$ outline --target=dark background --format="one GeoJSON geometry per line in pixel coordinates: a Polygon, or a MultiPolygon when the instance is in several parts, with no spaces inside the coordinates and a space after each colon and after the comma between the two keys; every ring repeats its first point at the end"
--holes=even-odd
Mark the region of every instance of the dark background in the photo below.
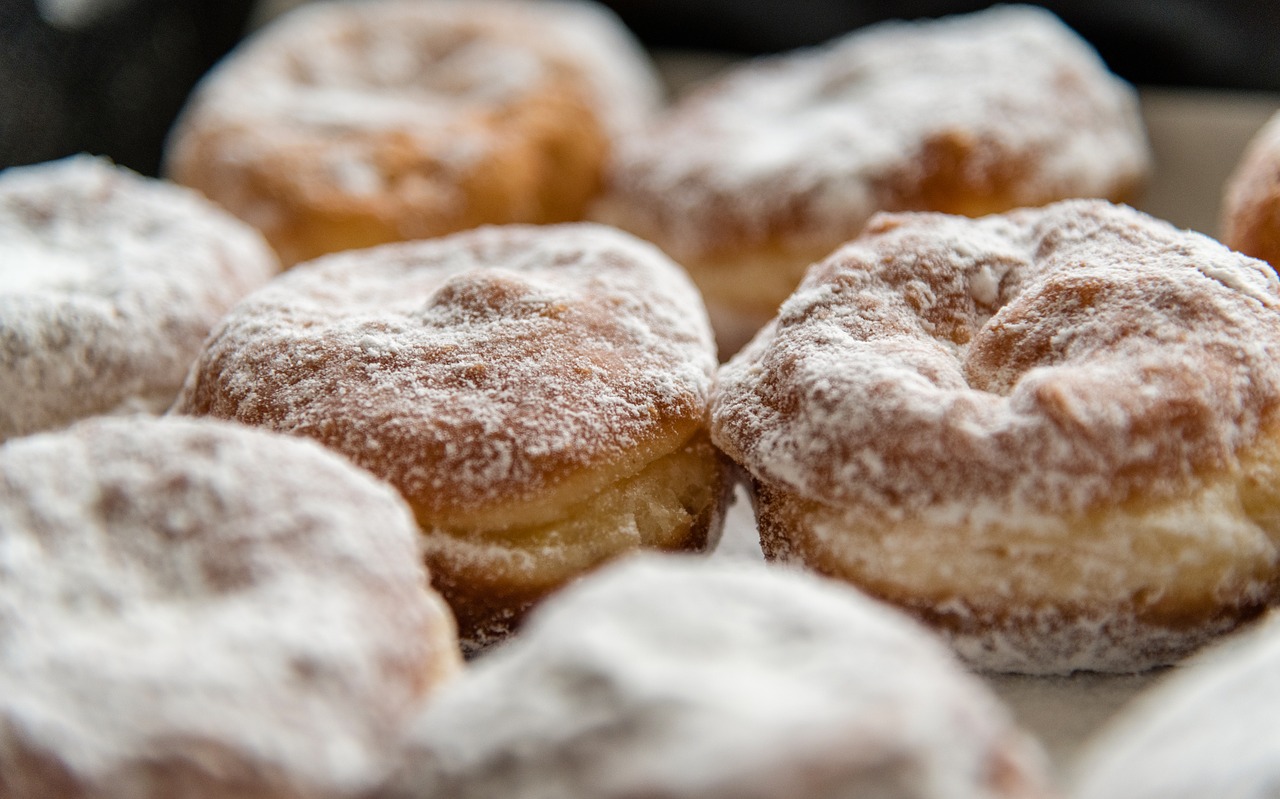
{"type": "MultiPolygon", "coordinates": [[[[116,7],[76,25],[53,26],[40,13],[34,0],[0,0],[0,166],[38,162],[81,151],[104,154],[148,174],[157,171],[164,135],[194,82],[241,36],[250,14],[251,0],[117,0],[116,7]]],[[[1280,91],[1280,3],[1273,0],[1062,0],[1043,3],[1097,47],[1112,69],[1137,84],[1280,91]]],[[[774,52],[818,42],[881,19],[927,17],[981,9],[991,3],[920,0],[606,0],[645,42],[653,47],[706,49],[748,54],[774,52]]]]}

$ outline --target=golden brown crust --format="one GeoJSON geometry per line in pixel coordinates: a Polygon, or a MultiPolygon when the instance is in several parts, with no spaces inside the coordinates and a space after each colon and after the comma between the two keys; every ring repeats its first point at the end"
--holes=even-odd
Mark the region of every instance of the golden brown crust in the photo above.
{"type": "Polygon", "coordinates": [[[1280,269],[1280,113],[1270,119],[1249,144],[1240,163],[1226,185],[1222,222],[1224,243],[1244,253],[1267,261],[1275,268],[1280,269]]]}
{"type": "Polygon", "coordinates": [[[596,194],[617,122],[611,103],[633,115],[650,101],[642,72],[647,66],[624,46],[606,51],[625,74],[613,96],[601,98],[599,52],[625,34],[593,9],[569,3],[539,5],[500,2],[330,3],[288,14],[234,52],[202,84],[171,137],[166,170],[174,180],[201,190],[262,230],[287,264],[335,251],[446,234],[488,223],[550,223],[580,219],[588,199],[596,194]],[[584,31],[603,39],[597,48],[573,47],[584,31]]]}

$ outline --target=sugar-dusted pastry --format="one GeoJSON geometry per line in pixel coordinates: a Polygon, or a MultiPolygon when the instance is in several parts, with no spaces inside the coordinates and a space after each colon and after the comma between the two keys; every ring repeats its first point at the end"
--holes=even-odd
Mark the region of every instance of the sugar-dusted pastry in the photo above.
{"type": "Polygon", "coordinates": [[[0,796],[120,799],[154,797],[354,798],[385,778],[390,755],[412,708],[458,670],[460,661],[453,623],[443,602],[426,584],[413,518],[395,492],[339,457],[310,442],[214,421],[132,417],[88,420],[65,430],[12,440],[0,449],[0,796]]]}
{"type": "Polygon", "coordinates": [[[874,796],[884,799],[976,799],[1048,797],[1043,758],[981,682],[965,672],[943,644],[903,615],[838,583],[758,564],[706,561],[670,556],[639,556],[588,577],[540,606],[518,638],[475,663],[471,671],[442,691],[409,728],[400,771],[378,799],[485,799],[678,797],[685,799],[831,799],[874,796]]]}
{"type": "Polygon", "coordinates": [[[172,403],[190,363],[215,321],[236,301],[278,272],[278,262],[258,233],[193,192],[139,175],[101,159],[80,156],[46,164],[11,168],[0,174],[0,439],[63,426],[89,415],[142,411],[159,413],[172,403]]]}
{"type": "Polygon", "coordinates": [[[1131,198],[1145,178],[1149,155],[1134,90],[1107,70],[1094,51],[1049,12],[1028,6],[1006,6],[974,14],[916,23],[895,22],[860,30],[822,46],[745,64],[684,99],[620,151],[606,193],[593,214],[657,243],[688,269],[705,295],[722,349],[731,353],[773,314],[798,283],[806,267],[855,236],[876,210],[928,210],[977,215],[1073,197],[1131,198]]]}
{"type": "Polygon", "coordinates": [[[394,484],[409,501],[425,534],[427,561],[436,585],[451,602],[469,650],[505,635],[534,601],[602,561],[638,548],[701,549],[719,537],[728,473],[709,439],[705,414],[715,360],[710,328],[696,291],[678,267],[652,246],[601,225],[491,227],[438,239],[337,254],[301,265],[239,304],[211,336],[175,407],[181,413],[225,418],[317,439],[394,484]]]}
{"type": "Polygon", "coordinates": [[[345,1],[309,4],[279,17],[232,52],[202,81],[167,143],[167,173],[177,181],[197,188],[262,230],[287,265],[336,250],[442,235],[488,223],[576,221],[600,187],[603,166],[616,138],[642,120],[657,102],[659,84],[650,62],[621,23],[604,8],[587,0],[524,2],[517,0],[381,0],[374,2],[345,1]]]}
{"type": "Polygon", "coordinates": [[[1268,265],[1125,207],[1085,199],[977,219],[928,213],[879,215],[862,236],[816,266],[762,334],[721,370],[712,404],[713,440],[750,475],[766,554],[845,579],[914,613],[946,634],[969,662],[986,669],[1027,672],[1136,671],[1172,662],[1217,634],[1251,619],[1280,598],[1280,287],[1268,265]]]}

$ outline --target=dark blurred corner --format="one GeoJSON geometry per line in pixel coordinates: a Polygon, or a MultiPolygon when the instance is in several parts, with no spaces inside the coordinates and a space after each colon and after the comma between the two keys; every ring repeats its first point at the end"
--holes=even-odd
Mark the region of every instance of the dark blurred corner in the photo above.
{"type": "Polygon", "coordinates": [[[195,81],[243,35],[251,0],[52,0],[38,5],[34,0],[0,0],[0,166],[43,161],[82,151],[111,155],[116,161],[151,175],[157,170],[163,137],[195,81]]]}
{"type": "MultiPolygon", "coordinates": [[[[1275,0],[1054,0],[1033,3],[1050,9],[1092,43],[1115,72],[1138,84],[1280,91],[1280,3],[1275,0]]],[[[656,47],[712,49],[751,54],[773,52],[818,43],[836,35],[883,19],[932,17],[979,10],[993,3],[947,0],[604,0],[647,42],[656,47]]]]}
{"type": "MultiPolygon", "coordinates": [[[[155,174],[164,135],[194,82],[242,35],[253,0],[7,0],[0,0],[0,166],[41,161],[80,151],[106,154],[140,171],[155,174]]],[[[1267,0],[1056,0],[1044,3],[1097,47],[1112,69],[1138,84],[1280,91],[1280,1],[1267,0]]],[[[817,43],[849,30],[891,17],[928,17],[980,9],[990,3],[934,0],[605,0],[649,46],[758,54],[817,43]]]]}

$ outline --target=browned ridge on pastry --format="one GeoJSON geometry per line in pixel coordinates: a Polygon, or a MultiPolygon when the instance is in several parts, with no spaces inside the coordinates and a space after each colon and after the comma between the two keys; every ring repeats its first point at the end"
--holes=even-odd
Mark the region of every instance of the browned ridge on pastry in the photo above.
{"type": "Polygon", "coordinates": [[[493,0],[398,2],[337,2],[310,4],[281,17],[230,54],[201,84],[170,138],[166,169],[176,181],[197,188],[262,230],[287,264],[339,250],[440,235],[489,223],[574,221],[597,190],[613,138],[639,121],[658,100],[658,82],[646,57],[618,20],[594,3],[493,0]]]}
{"type": "Polygon", "coordinates": [[[176,406],[183,413],[221,417],[315,438],[393,483],[408,499],[425,531],[433,577],[451,600],[469,639],[486,625],[508,626],[511,611],[618,551],[640,546],[701,547],[717,527],[724,476],[705,429],[706,404],[715,363],[709,329],[696,292],[676,265],[648,244],[599,225],[487,228],[440,239],[334,255],[299,267],[238,305],[211,337],[176,406]]]}
{"type": "Polygon", "coordinates": [[[1097,201],[1074,201],[974,220],[937,214],[878,215],[863,236],[814,268],[771,326],[722,371],[713,401],[713,439],[751,474],[758,496],[764,545],[776,557],[795,557],[906,606],[947,630],[965,655],[984,667],[1025,671],[1132,670],[1163,663],[1258,612],[1278,598],[1280,476],[1280,289],[1267,265],[1124,207],[1097,201]]]}

